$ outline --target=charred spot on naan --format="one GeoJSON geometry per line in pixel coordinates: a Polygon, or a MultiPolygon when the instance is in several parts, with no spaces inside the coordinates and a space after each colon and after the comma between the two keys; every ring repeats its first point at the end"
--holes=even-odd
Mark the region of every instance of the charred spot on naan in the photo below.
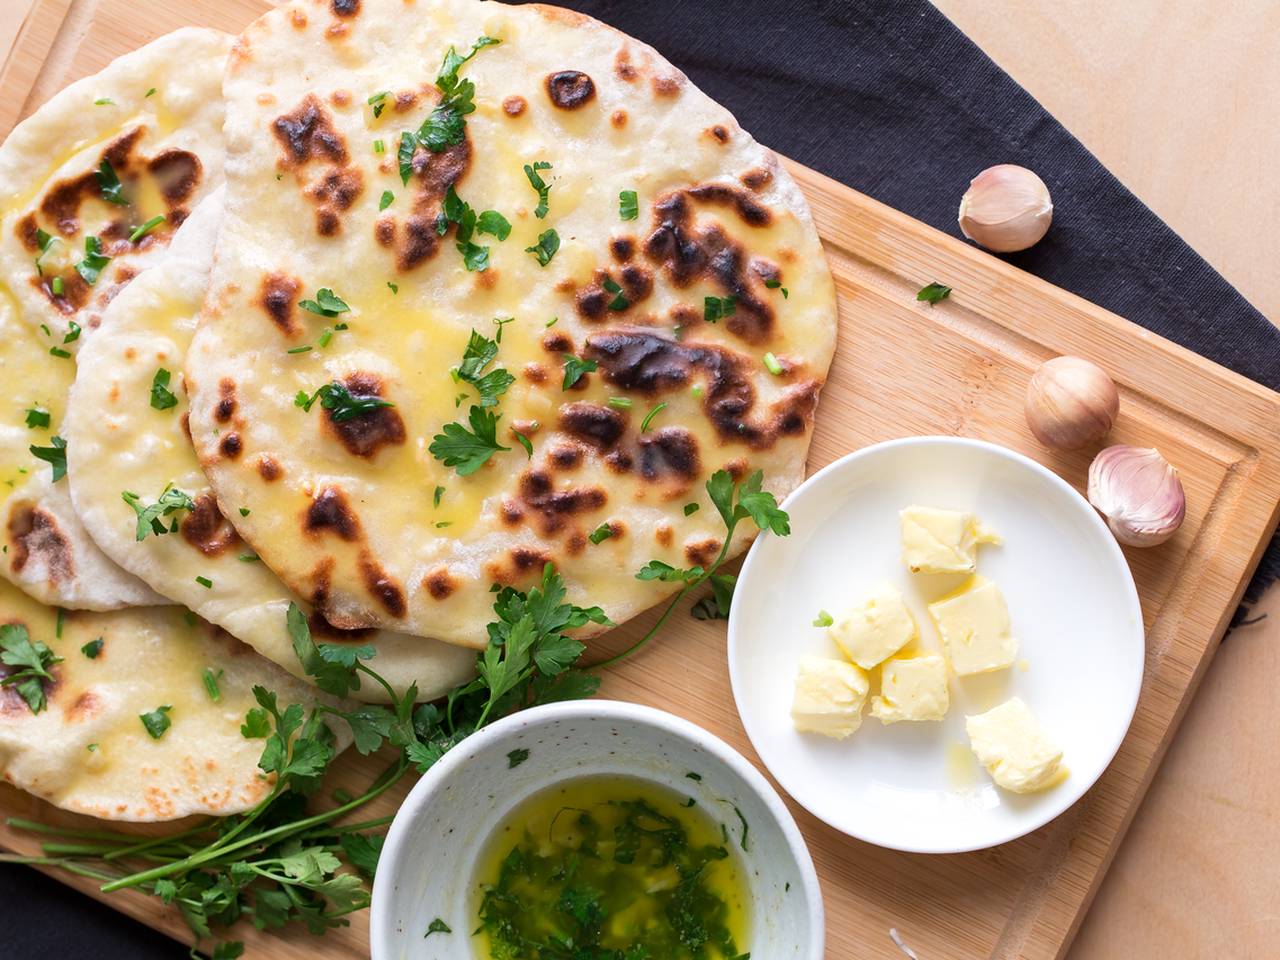
{"type": "Polygon", "coordinates": [[[701,279],[710,280],[735,299],[735,313],[725,321],[725,328],[748,343],[757,344],[766,341],[772,332],[775,321],[774,311],[762,295],[763,286],[749,269],[750,259],[741,245],[729,237],[721,225],[714,223],[699,227],[694,222],[693,201],[732,208],[744,222],[751,226],[767,226],[772,220],[772,213],[744,190],[725,184],[714,183],[668,192],[653,202],[653,229],[644,244],[645,255],[652,262],[659,265],[674,285],[682,289],[701,279]]]}
{"type": "Polygon", "coordinates": [[[598,487],[581,487],[558,490],[552,477],[545,470],[531,469],[521,475],[518,486],[520,498],[525,505],[540,518],[541,532],[545,535],[552,535],[562,530],[567,521],[602,508],[608,501],[607,491],[598,487]]]}
{"type": "Polygon", "coordinates": [[[502,102],[502,108],[505,115],[512,118],[519,117],[526,111],[528,104],[525,98],[519,95],[512,95],[505,98],[502,102]]]}
{"type": "Polygon", "coordinates": [[[440,566],[431,571],[424,577],[423,585],[431,597],[436,600],[443,600],[455,593],[459,585],[457,580],[446,567],[440,566]]]}
{"type": "Polygon", "coordinates": [[[615,409],[589,402],[576,402],[562,407],[559,412],[559,427],[565,433],[601,451],[606,451],[615,446],[624,434],[627,423],[627,416],[615,409]]]}
{"type": "Polygon", "coordinates": [[[293,338],[302,333],[302,327],[295,315],[295,300],[301,287],[301,281],[278,271],[265,275],[260,288],[258,303],[280,330],[288,337],[293,338]]]}
{"type": "Polygon", "coordinates": [[[283,152],[277,163],[280,169],[292,171],[302,185],[305,168],[314,162],[328,164],[321,175],[303,186],[304,195],[316,206],[316,223],[318,234],[330,237],[340,232],[343,213],[350,208],[363,190],[363,174],[357,166],[351,164],[345,140],[335,127],[328,111],[315,94],[309,94],[291,112],[278,116],[271,126],[283,152]]]}
{"type": "Polygon", "coordinates": [[[236,385],[230,377],[222,377],[219,382],[219,399],[214,410],[214,417],[220,423],[230,423],[237,408],[236,385]]]}
{"type": "Polygon", "coordinates": [[[54,516],[32,503],[20,501],[11,505],[7,522],[8,556],[11,570],[19,574],[29,566],[44,572],[47,581],[54,585],[70,580],[76,571],[73,549],[54,516]]]}
{"type": "Polygon", "coordinates": [[[303,526],[306,532],[314,536],[331,533],[348,542],[354,542],[362,538],[362,531],[358,517],[352,508],[346,494],[338,487],[330,485],[322,488],[313,498],[304,515],[303,526]]]}
{"type": "Polygon", "coordinates": [[[722,145],[728,143],[731,138],[730,130],[721,124],[716,124],[709,128],[706,132],[713,140],[722,145]]]}
{"type": "Polygon", "coordinates": [[[617,263],[627,263],[634,257],[636,246],[635,239],[630,236],[617,236],[610,239],[610,251],[617,263]]]}
{"type": "Polygon", "coordinates": [[[503,586],[514,586],[531,580],[539,575],[546,564],[553,562],[553,558],[543,550],[523,546],[510,549],[502,559],[488,561],[484,567],[485,577],[491,582],[503,586]]]}
{"type": "Polygon", "coordinates": [[[663,483],[667,485],[669,495],[677,495],[688,490],[701,474],[701,460],[696,439],[691,433],[682,427],[670,426],[640,436],[637,441],[639,449],[639,475],[651,483],[663,483]]]}
{"type": "Polygon", "coordinates": [[[361,550],[358,559],[358,565],[363,582],[370,595],[376,599],[390,616],[398,619],[404,617],[407,608],[404,590],[368,550],[361,550]]]}
{"type": "Polygon", "coordinates": [[[256,460],[256,469],[259,475],[265,482],[272,483],[279,479],[283,474],[283,470],[278,461],[269,455],[263,454],[256,460]]]}
{"type": "Polygon", "coordinates": [[[330,6],[332,11],[335,16],[343,18],[350,18],[354,17],[359,13],[361,6],[361,0],[330,0],[330,6]]]}
{"type": "Polygon", "coordinates": [[[609,315],[622,315],[627,313],[632,307],[648,298],[653,291],[653,276],[650,270],[636,264],[624,263],[616,274],[610,269],[596,270],[590,283],[575,294],[575,304],[578,314],[586,320],[599,321],[609,315]]]}
{"type": "Polygon", "coordinates": [[[366,640],[374,634],[373,628],[359,628],[343,629],[332,624],[317,611],[313,610],[307,619],[312,635],[323,639],[327,642],[354,643],[366,640]]]}
{"type": "Polygon", "coordinates": [[[375,239],[380,245],[394,249],[397,269],[407,273],[436,254],[443,238],[438,228],[443,214],[443,202],[449,188],[456,185],[469,169],[471,158],[471,144],[464,134],[463,140],[436,153],[420,146],[416,147],[412,162],[414,191],[411,208],[402,226],[391,213],[384,214],[375,222],[375,239]]]}
{"type": "Polygon", "coordinates": [[[307,189],[307,194],[316,204],[317,229],[322,236],[332,236],[340,232],[342,214],[352,206],[363,190],[363,172],[355,167],[332,167],[307,189]]]}
{"type": "MultiPolygon", "coordinates": [[[[333,410],[324,409],[322,420],[326,430],[331,431],[351,454],[367,459],[373,459],[382,447],[404,444],[406,437],[405,424],[395,407],[379,407],[343,421],[336,420],[333,410]]],[[[343,383],[350,394],[358,399],[384,396],[384,386],[381,378],[369,372],[356,372],[345,377],[343,383]]]]}
{"type": "Polygon", "coordinates": [[[759,418],[750,416],[757,403],[748,360],[727,348],[706,344],[686,344],[647,331],[629,330],[589,335],[582,355],[596,362],[604,381],[627,391],[653,396],[685,387],[695,376],[705,384],[702,408],[722,440],[745,443],[755,449],[770,449],[781,436],[803,436],[811,425],[821,381],[811,378],[797,382],[759,418]]]}
{"type": "Polygon", "coordinates": [[[194,508],[189,511],[180,524],[180,532],[185,541],[205,556],[217,556],[242,542],[235,530],[220,512],[215,497],[210,493],[204,493],[194,498],[194,508]]]}
{"type": "Polygon", "coordinates": [[[572,70],[564,70],[547,75],[545,82],[545,89],[553,105],[563,110],[577,110],[584,106],[595,97],[595,85],[590,76],[582,71],[572,70]]]}
{"type": "Polygon", "coordinates": [[[722,541],[712,538],[706,538],[687,542],[684,546],[684,556],[689,564],[700,566],[706,569],[715,561],[723,545],[722,541]]]}

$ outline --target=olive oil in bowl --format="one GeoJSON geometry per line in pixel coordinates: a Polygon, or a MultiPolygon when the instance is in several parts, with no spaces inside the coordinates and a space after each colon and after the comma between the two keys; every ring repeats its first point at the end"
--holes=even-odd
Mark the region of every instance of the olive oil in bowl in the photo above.
{"type": "Polygon", "coordinates": [[[501,822],[486,843],[477,868],[474,908],[477,954],[483,960],[538,960],[545,957],[571,957],[586,960],[742,960],[748,956],[750,890],[737,846],[743,829],[735,824],[733,835],[717,816],[725,811],[707,810],[666,787],[640,778],[597,775],[565,781],[525,799],[501,822]]]}

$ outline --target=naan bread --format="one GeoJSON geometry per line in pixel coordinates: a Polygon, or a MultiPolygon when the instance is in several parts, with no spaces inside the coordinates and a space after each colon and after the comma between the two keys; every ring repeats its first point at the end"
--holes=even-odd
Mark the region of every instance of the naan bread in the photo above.
{"type": "Polygon", "coordinates": [[[218,31],[190,28],[174,32],[114,61],[99,73],[70,84],[17,126],[0,147],[0,279],[31,327],[48,326],[51,345],[59,343],[73,321],[86,330],[113,295],[156,256],[196,203],[221,182],[223,154],[220,76],[233,38],[218,31]],[[86,257],[85,239],[97,237],[103,254],[112,257],[91,286],[74,267],[86,257]],[[107,202],[100,166],[104,158],[121,184],[120,203],[107,202]],[[166,220],[132,243],[129,236],[156,215],[166,220]],[[42,257],[38,229],[56,239],[42,257]],[[54,294],[55,280],[61,280],[62,295],[54,294]]]}
{"type": "MultiPolygon", "coordinates": [[[[81,348],[63,430],[68,443],[68,478],[75,509],[94,540],[120,565],[163,594],[254,647],[261,654],[301,676],[301,668],[285,626],[285,610],[294,598],[225,520],[201,470],[186,431],[186,402],[181,370],[207,284],[224,197],[219,190],[201,203],[178,233],[164,257],[133,281],[105,310],[101,325],[81,348]],[[150,529],[140,542],[136,535],[138,516],[122,495],[126,490],[140,495],[140,506],[153,505],[170,486],[190,497],[195,510],[179,509],[163,518],[162,531],[178,521],[178,529],[161,535],[150,529]],[[152,402],[153,384],[159,370],[168,372],[171,397],[152,402]]],[[[325,642],[376,643],[378,654],[373,667],[399,691],[416,681],[423,700],[439,697],[474,675],[475,653],[433,640],[401,634],[345,635],[313,615],[312,631],[325,642]]],[[[355,696],[386,701],[385,689],[366,681],[355,696]]],[[[225,505],[229,514],[238,512],[233,502],[225,505]]]]}
{"type": "Polygon", "coordinates": [[[266,14],[241,35],[225,76],[228,194],[209,298],[187,361],[193,441],[221,502],[250,508],[229,518],[282,580],[342,627],[384,626],[476,646],[484,643],[494,583],[527,585],[554,561],[578,604],[599,604],[619,622],[669,594],[675,584],[637,581],[634,573],[651,558],[681,567],[713,561],[725,531],[702,486],[712,471],[764,472],[766,488],[782,496],[801,481],[817,397],[835,349],[834,287],[805,202],[775,157],[653,50],[589,18],[555,8],[450,0],[301,0],[266,14]],[[447,424],[469,424],[478,391],[452,377],[472,330],[495,337],[495,318],[508,318],[495,362],[517,379],[493,407],[501,450],[468,477],[444,465],[428,449],[447,424]],[[498,38],[460,69],[477,91],[463,141],[434,153],[419,145],[406,187],[396,167],[400,133],[418,129],[441,98],[433,81],[450,46],[465,54],[480,36],[498,38]],[[477,213],[495,210],[512,224],[509,237],[475,232],[471,243],[489,248],[489,269],[468,271],[442,207],[449,186],[477,213]],[[341,420],[318,402],[306,413],[294,401],[335,380],[352,395],[394,403],[341,420]],[[328,287],[351,308],[327,318],[303,308],[328,287]],[[528,251],[551,228],[561,245],[546,267],[528,251]],[[564,390],[566,354],[598,365],[564,390]],[[733,315],[709,323],[707,297],[732,298],[733,315]],[[545,218],[524,167],[551,185],[545,218]],[[619,216],[623,191],[638,192],[638,218],[619,216]],[[514,431],[533,443],[528,458],[514,431]]]}
{"type": "MultiPolygon", "coordinates": [[[[219,630],[192,618],[178,607],[144,608],[106,613],[70,612],[61,615],[0,581],[0,624],[20,624],[31,640],[43,642],[64,661],[51,668],[56,681],[46,685],[47,707],[35,714],[13,686],[0,687],[0,773],[5,780],[64,809],[110,820],[162,821],[194,814],[230,815],[253,807],[272,787],[257,766],[265,741],[245,738],[239,730],[247,711],[256,705],[251,688],[258,683],[277,693],[281,704],[314,704],[317,693],[219,630]],[[169,727],[157,740],[150,735],[139,717],[168,705],[169,727]],[[202,680],[205,669],[214,671],[219,698],[215,703],[202,680]],[[101,638],[101,648],[92,659],[81,648],[101,638]]],[[[351,739],[346,724],[337,724],[335,747],[344,748],[351,739]]],[[[12,668],[0,666],[0,676],[12,668]]]]}
{"type": "Polygon", "coordinates": [[[4,536],[0,573],[43,602],[74,608],[101,610],[165,601],[138,580],[116,566],[97,549],[73,512],[65,480],[54,481],[49,465],[30,455],[29,446],[54,447],[66,394],[74,376],[74,355],[96,326],[102,309],[137,272],[158,257],[196,202],[221,183],[223,154],[220,76],[232,38],[215,30],[185,29],[161,38],[63,90],[12,131],[0,150],[0,363],[10,385],[0,410],[0,524],[4,536]],[[91,286],[75,267],[87,259],[86,239],[95,237],[108,261],[91,286]],[[119,183],[121,204],[107,202],[100,166],[105,158],[119,183]],[[159,215],[166,219],[132,241],[131,234],[159,215]],[[27,409],[37,411],[29,429],[27,409]]]}

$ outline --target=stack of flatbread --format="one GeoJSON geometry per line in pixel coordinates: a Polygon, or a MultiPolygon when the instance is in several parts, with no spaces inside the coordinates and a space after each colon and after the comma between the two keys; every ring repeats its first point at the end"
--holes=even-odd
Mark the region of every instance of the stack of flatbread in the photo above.
{"type": "Polygon", "coordinates": [[[835,346],[834,288],[804,200],[779,162],[655,51],[593,20],[557,8],[446,0],[298,0],[268,13],[237,38],[199,29],[169,34],[60,92],[13,131],[0,149],[0,348],[9,388],[0,404],[0,622],[57,655],[39,713],[12,683],[0,688],[0,767],[7,779],[62,806],[104,817],[143,820],[247,809],[267,789],[239,726],[258,683],[302,703],[316,700],[293,652],[284,613],[297,602],[322,642],[372,644],[381,676],[432,699],[469,679],[486,642],[494,585],[530,586],[554,563],[575,602],[623,621],[678,589],[680,583],[634,575],[651,559],[679,568],[710,565],[723,547],[724,525],[703,488],[711,472],[762,473],[779,499],[801,481],[818,396],[835,346]],[[161,736],[140,718],[166,706],[161,736]]]}

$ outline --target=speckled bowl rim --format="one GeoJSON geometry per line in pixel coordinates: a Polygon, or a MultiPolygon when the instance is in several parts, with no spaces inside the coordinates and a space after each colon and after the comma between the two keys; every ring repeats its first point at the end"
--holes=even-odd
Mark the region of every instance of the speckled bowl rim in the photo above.
{"type": "Polygon", "coordinates": [[[396,918],[391,915],[392,894],[402,873],[414,868],[413,852],[407,842],[413,826],[473,754],[510,740],[532,727],[564,721],[598,721],[644,725],[687,742],[725,764],[738,775],[764,805],[784,839],[797,868],[812,936],[803,960],[823,960],[825,947],[825,914],[820,886],[810,852],[795,820],[778,793],[759,770],[729,744],[688,720],[652,707],[616,700],[581,700],[535,707],[506,717],[467,738],[433,766],[410,791],[396,813],[385,842],[374,881],[370,914],[371,960],[389,960],[396,918]]]}

